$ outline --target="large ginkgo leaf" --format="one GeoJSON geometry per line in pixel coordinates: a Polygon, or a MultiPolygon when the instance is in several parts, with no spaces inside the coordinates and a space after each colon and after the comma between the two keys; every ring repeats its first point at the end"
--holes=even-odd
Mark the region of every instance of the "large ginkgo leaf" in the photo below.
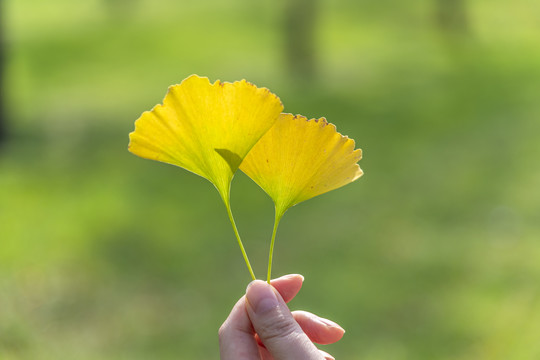
{"type": "Polygon", "coordinates": [[[170,87],[162,104],[157,105],[150,111],[144,112],[135,123],[135,131],[130,134],[129,151],[141,157],[168,163],[184,168],[207,179],[214,184],[227,203],[232,177],[245,156],[266,131],[271,128],[278,118],[283,107],[278,97],[265,88],[258,88],[244,80],[231,83],[216,82],[212,85],[208,78],[192,75],[179,84],[170,87]]]}

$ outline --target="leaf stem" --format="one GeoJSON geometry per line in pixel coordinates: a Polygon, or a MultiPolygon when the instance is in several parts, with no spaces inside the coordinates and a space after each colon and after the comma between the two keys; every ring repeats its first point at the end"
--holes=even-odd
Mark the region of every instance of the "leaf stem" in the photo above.
{"type": "Polygon", "coordinates": [[[231,210],[229,201],[224,198],[223,198],[227,211],[229,218],[235,234],[238,243],[244,259],[249,271],[253,281],[254,280],[257,279],[256,278],[245,250],[235,223],[235,221],[231,210]]]}
{"type": "Polygon", "coordinates": [[[274,244],[278,226],[280,221],[283,214],[282,210],[278,212],[276,208],[276,212],[274,225],[273,230],[270,247],[269,254],[268,267],[267,280],[268,284],[270,284],[271,278],[271,272],[273,257],[274,244]]]}

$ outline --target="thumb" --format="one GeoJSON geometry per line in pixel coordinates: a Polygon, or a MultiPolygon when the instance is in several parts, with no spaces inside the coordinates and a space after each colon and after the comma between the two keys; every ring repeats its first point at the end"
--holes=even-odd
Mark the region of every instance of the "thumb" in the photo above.
{"type": "Polygon", "coordinates": [[[308,360],[317,360],[324,359],[324,357],[306,335],[294,319],[290,311],[279,293],[270,285],[260,280],[255,280],[249,284],[246,294],[246,309],[251,322],[256,332],[268,351],[271,353],[275,360],[303,359],[308,360]]]}

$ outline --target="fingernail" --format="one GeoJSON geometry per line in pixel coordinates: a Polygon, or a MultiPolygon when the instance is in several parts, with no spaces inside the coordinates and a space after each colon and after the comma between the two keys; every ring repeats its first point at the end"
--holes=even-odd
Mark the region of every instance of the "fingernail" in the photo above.
{"type": "Polygon", "coordinates": [[[277,279],[290,279],[298,277],[300,277],[303,284],[304,280],[304,276],[300,274],[287,274],[289,275],[285,275],[277,279]]]}
{"type": "Polygon", "coordinates": [[[263,313],[278,306],[278,300],[274,291],[272,287],[268,284],[260,280],[255,280],[250,283],[247,288],[246,293],[246,297],[249,305],[255,313],[263,313]]]}
{"type": "Polygon", "coordinates": [[[339,329],[344,332],[346,331],[341,327],[341,326],[334,322],[330,320],[323,318],[317,317],[315,320],[320,323],[328,327],[331,327],[339,329]]]}

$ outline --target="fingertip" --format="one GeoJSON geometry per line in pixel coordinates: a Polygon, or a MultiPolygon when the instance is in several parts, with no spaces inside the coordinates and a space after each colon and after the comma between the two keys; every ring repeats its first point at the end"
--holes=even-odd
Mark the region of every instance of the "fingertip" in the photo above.
{"type": "Polygon", "coordinates": [[[305,279],[303,275],[299,274],[289,274],[282,276],[274,280],[285,279],[294,279],[299,278],[302,283],[303,283],[304,279],[305,279]]]}
{"type": "Polygon", "coordinates": [[[271,280],[271,284],[281,295],[285,302],[288,302],[294,298],[300,290],[303,284],[304,278],[301,274],[290,274],[271,280]]]}
{"type": "Polygon", "coordinates": [[[276,295],[276,292],[272,286],[263,281],[259,280],[254,280],[247,286],[246,293],[247,305],[256,313],[263,314],[271,309],[275,308],[279,305],[279,301],[276,295]]]}
{"type": "Polygon", "coordinates": [[[278,282],[282,282],[286,281],[287,282],[292,282],[290,281],[296,282],[303,283],[305,278],[304,277],[303,275],[299,274],[288,274],[271,280],[270,283],[271,284],[278,282]]]}
{"type": "Polygon", "coordinates": [[[316,321],[329,328],[332,328],[333,330],[341,333],[341,337],[345,333],[345,329],[344,329],[338,324],[332,321],[331,320],[316,316],[314,319],[316,321]]]}
{"type": "Polygon", "coordinates": [[[345,330],[336,323],[330,320],[322,318],[314,314],[304,311],[294,311],[293,316],[304,332],[307,334],[311,341],[320,344],[329,344],[337,342],[343,337],[345,330]]]}

